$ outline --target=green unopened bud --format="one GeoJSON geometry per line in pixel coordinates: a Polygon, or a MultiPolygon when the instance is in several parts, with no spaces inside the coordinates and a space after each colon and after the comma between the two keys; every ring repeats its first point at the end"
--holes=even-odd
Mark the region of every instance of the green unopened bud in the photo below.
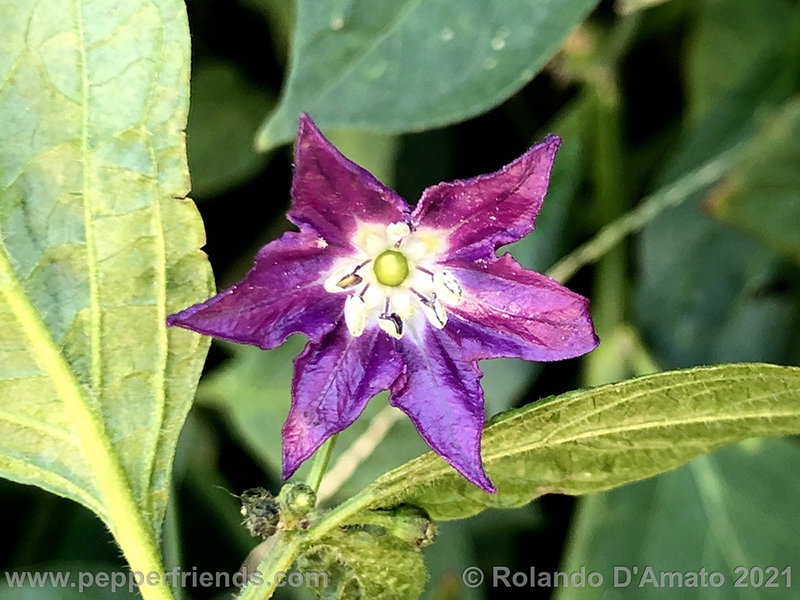
{"type": "Polygon", "coordinates": [[[289,484],[283,489],[281,494],[284,498],[288,510],[294,514],[299,516],[306,515],[314,509],[316,504],[316,495],[312,488],[302,482],[295,484],[289,484]]]}
{"type": "Polygon", "coordinates": [[[281,517],[279,529],[286,531],[306,530],[315,516],[316,495],[312,488],[303,483],[287,483],[281,490],[276,499],[281,508],[281,517]]]}
{"type": "Polygon", "coordinates": [[[409,273],[408,261],[404,255],[398,251],[394,250],[386,250],[375,259],[373,266],[374,273],[378,281],[383,284],[389,286],[399,286],[405,280],[409,273]]]}

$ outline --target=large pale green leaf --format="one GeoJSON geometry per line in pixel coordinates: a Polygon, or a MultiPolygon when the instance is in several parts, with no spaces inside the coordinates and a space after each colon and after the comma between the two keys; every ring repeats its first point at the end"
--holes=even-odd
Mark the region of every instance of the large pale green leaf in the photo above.
{"type": "Polygon", "coordinates": [[[130,558],[153,559],[139,552],[136,535],[157,536],[166,506],[172,458],[180,429],[189,408],[208,342],[197,335],[163,326],[166,315],[206,296],[211,288],[207,259],[197,250],[203,243],[202,224],[191,201],[185,198],[189,185],[183,133],[188,111],[189,37],[184,4],[179,0],[122,0],[115,2],[5,0],[0,11],[0,224],[0,474],[15,481],[33,484],[86,505],[108,524],[130,558]]]}
{"type": "Polygon", "coordinates": [[[728,175],[711,193],[708,205],[713,214],[723,220],[737,226],[789,256],[800,263],[800,171],[800,102],[794,100],[778,113],[756,137],[748,154],[735,164],[728,175]]]}
{"type": "Polygon", "coordinates": [[[293,139],[299,111],[308,111],[321,127],[365,129],[386,132],[399,132],[439,126],[479,114],[503,101],[527,83],[554,53],[567,33],[597,4],[597,0],[538,0],[534,2],[508,2],[504,0],[401,0],[377,3],[369,0],[318,2],[314,0],[299,0],[289,73],[278,109],[265,122],[257,137],[257,145],[262,151],[293,139]]]}
{"type": "Polygon", "coordinates": [[[660,373],[585,391],[573,392],[500,415],[484,432],[482,457],[487,472],[499,491],[488,495],[469,483],[435,454],[429,453],[381,477],[363,492],[375,506],[389,506],[402,502],[424,507],[435,520],[467,517],[489,507],[518,506],[546,493],[582,494],[611,488],[667,471],[717,447],[752,437],[786,435],[800,432],[800,369],[762,364],[733,364],[660,373]]]}
{"type": "MultiPolygon", "coordinates": [[[[769,573],[756,588],[746,575],[743,587],[733,585],[743,571],[737,567],[754,568],[754,583],[758,582],[758,568],[762,574],[769,565],[782,571],[785,566],[797,564],[800,557],[797,535],[800,530],[800,516],[796,508],[800,482],[793,476],[800,468],[800,445],[790,440],[752,440],[699,458],[676,471],[602,494],[592,494],[583,499],[573,530],[574,541],[563,569],[569,572],[584,567],[587,572],[596,571],[603,575],[604,585],[560,588],[558,600],[606,598],[613,588],[614,566],[639,567],[631,585],[614,589],[614,597],[621,600],[641,598],[644,591],[637,585],[647,565],[657,574],[664,572],[696,572],[703,568],[723,574],[726,583],[719,587],[682,587],[679,596],[683,599],[756,599],[765,594],[771,598],[795,598],[796,594],[782,576],[777,578],[775,587],[762,587],[769,573]]],[[[645,583],[645,591],[655,587],[645,583]]]]}

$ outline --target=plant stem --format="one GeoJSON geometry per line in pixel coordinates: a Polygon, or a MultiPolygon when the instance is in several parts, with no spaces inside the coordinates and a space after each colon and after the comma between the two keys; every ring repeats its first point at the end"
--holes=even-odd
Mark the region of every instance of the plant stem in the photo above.
{"type": "Polygon", "coordinates": [[[324,474],[331,456],[332,451],[338,434],[334,434],[327,439],[314,455],[311,469],[306,482],[316,493],[319,489],[322,478],[324,474]]]}
{"type": "MultiPolygon", "coordinates": [[[[597,71],[604,75],[589,79],[587,83],[586,96],[593,126],[590,130],[590,177],[592,194],[601,225],[607,225],[621,216],[629,205],[629,193],[626,180],[621,174],[626,171],[627,157],[623,151],[622,134],[622,109],[618,81],[617,62],[618,52],[612,52],[610,57],[598,57],[597,71]]],[[[628,285],[627,276],[627,255],[625,246],[617,245],[600,258],[596,264],[592,292],[592,313],[596,334],[603,340],[607,340],[624,318],[628,285]]],[[[624,378],[612,346],[606,343],[587,356],[583,362],[583,385],[594,386],[624,378]]],[[[612,35],[609,45],[612,49],[620,47],[612,35]]]]}
{"type": "Polygon", "coordinates": [[[700,166],[641,200],[638,206],[601,229],[595,236],[563,258],[546,272],[548,276],[562,283],[568,280],[585,265],[595,262],[627,236],[638,231],[667,208],[680,204],[691,194],[713,183],[733,166],[743,151],[742,144],[738,144],[700,166]]]}

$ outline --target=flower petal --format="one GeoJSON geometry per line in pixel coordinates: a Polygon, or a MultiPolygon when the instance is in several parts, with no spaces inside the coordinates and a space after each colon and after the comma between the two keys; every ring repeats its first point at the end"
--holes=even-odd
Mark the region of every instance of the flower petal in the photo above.
{"type": "Polygon", "coordinates": [[[546,276],[522,268],[508,253],[498,259],[468,263],[448,263],[447,267],[458,280],[463,290],[462,302],[447,308],[450,318],[446,329],[460,342],[465,356],[471,360],[508,356],[538,361],[550,361],[574,357],[592,350],[598,343],[588,309],[589,301],[546,276]]]}
{"type": "Polygon", "coordinates": [[[457,343],[447,335],[425,324],[416,331],[409,331],[396,345],[406,365],[405,371],[391,387],[390,403],[404,411],[411,419],[423,439],[445,460],[471,482],[490,494],[496,490],[483,471],[480,454],[480,443],[483,424],[483,398],[479,380],[482,375],[475,362],[465,361],[457,343]]]}
{"type": "Polygon", "coordinates": [[[519,158],[496,172],[470,179],[438,184],[425,190],[412,216],[420,226],[443,230],[448,237],[451,258],[469,260],[493,257],[495,248],[519,239],[531,230],[546,193],[551,167],[561,139],[556,136],[549,136],[542,142],[535,145],[519,158]]]}
{"type": "Polygon", "coordinates": [[[360,337],[352,337],[343,321],[318,344],[310,342],[295,360],[295,373],[292,386],[292,405],[283,429],[283,479],[288,478],[329,436],[346,428],[357,418],[373,395],[389,387],[403,369],[401,359],[393,349],[391,339],[377,327],[367,328],[360,337]]]}
{"type": "Polygon", "coordinates": [[[291,191],[292,199],[291,208],[287,215],[290,221],[302,229],[308,225],[332,245],[348,246],[359,221],[363,222],[387,224],[409,220],[409,207],[394,191],[382,185],[368,172],[347,159],[322,135],[308,115],[301,114],[298,134],[295,146],[295,165],[291,191]]]}
{"type": "Polygon", "coordinates": [[[277,347],[292,333],[303,333],[313,341],[317,341],[334,327],[341,316],[344,300],[342,296],[327,292],[324,288],[324,281],[334,262],[341,255],[332,248],[324,247],[324,243],[316,234],[289,232],[262,248],[256,257],[255,264],[244,280],[221,292],[203,303],[194,305],[167,318],[166,325],[175,325],[204,334],[241,343],[251,344],[267,349],[277,347]]]}

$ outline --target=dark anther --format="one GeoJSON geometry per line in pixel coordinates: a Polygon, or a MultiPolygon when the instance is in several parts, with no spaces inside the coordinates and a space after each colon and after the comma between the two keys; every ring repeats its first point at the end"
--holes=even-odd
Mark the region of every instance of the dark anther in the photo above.
{"type": "Polygon", "coordinates": [[[419,299],[422,304],[432,309],[434,308],[434,303],[436,299],[436,294],[434,293],[431,299],[427,297],[413,289],[411,290],[419,299]]]}
{"type": "Polygon", "coordinates": [[[403,333],[403,321],[397,313],[392,313],[390,314],[384,314],[379,317],[382,319],[391,322],[394,327],[397,334],[400,337],[403,333]]]}
{"type": "Polygon", "coordinates": [[[354,272],[346,275],[339,280],[336,284],[339,288],[344,289],[348,289],[356,286],[363,282],[363,278],[359,275],[354,272]]]}

